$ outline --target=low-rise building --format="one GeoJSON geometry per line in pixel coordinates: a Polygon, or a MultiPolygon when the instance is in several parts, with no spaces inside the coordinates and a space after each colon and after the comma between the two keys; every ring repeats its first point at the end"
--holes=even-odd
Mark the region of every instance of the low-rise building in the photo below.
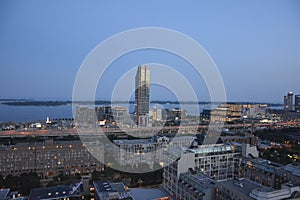
{"type": "Polygon", "coordinates": [[[267,187],[276,188],[276,189],[280,188],[281,184],[287,182],[287,179],[282,176],[280,176],[278,172],[283,169],[283,166],[279,164],[271,162],[270,161],[259,158],[253,159],[254,158],[250,158],[246,159],[243,159],[241,163],[241,176],[267,187]]]}
{"type": "Polygon", "coordinates": [[[180,175],[178,183],[178,191],[175,196],[179,198],[177,199],[199,199],[208,200],[215,199],[215,185],[214,181],[203,174],[198,172],[191,169],[188,172],[180,175]]]}
{"type": "Polygon", "coordinates": [[[232,180],[227,180],[221,181],[216,183],[216,199],[219,200],[254,200],[249,195],[252,191],[253,190],[257,188],[263,188],[259,184],[249,180],[250,179],[230,179],[232,180]]]}
{"type": "Polygon", "coordinates": [[[231,180],[227,180],[216,183],[216,200],[254,200],[252,199],[260,200],[277,200],[291,198],[300,197],[300,190],[299,186],[296,186],[292,184],[285,184],[281,185],[281,189],[276,189],[264,186],[246,178],[240,178],[242,179],[231,180]]]}
{"type": "Polygon", "coordinates": [[[121,199],[126,200],[132,200],[131,194],[129,190],[126,188],[122,182],[114,183],[110,183],[107,181],[94,181],[93,184],[95,191],[95,198],[98,200],[117,200],[121,199]]]}
{"type": "Polygon", "coordinates": [[[233,135],[235,136],[220,136],[220,139],[222,143],[228,143],[233,142],[240,143],[244,143],[252,145],[257,145],[258,143],[258,138],[256,136],[250,135],[241,136],[237,135],[233,135]]]}
{"type": "Polygon", "coordinates": [[[68,198],[75,199],[84,199],[85,195],[89,194],[89,181],[88,179],[84,179],[78,183],[72,185],[60,186],[53,187],[43,188],[32,189],[29,196],[29,200],[42,200],[61,199],[70,199],[68,198]]]}

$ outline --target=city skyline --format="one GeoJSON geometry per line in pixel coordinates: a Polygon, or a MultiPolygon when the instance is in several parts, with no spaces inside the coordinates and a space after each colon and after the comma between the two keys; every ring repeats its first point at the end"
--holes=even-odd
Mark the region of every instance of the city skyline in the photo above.
{"type": "Polygon", "coordinates": [[[300,198],[300,89],[299,85],[300,63],[300,0],[237,0],[225,1],[215,0],[187,1],[157,0],[147,1],[129,0],[125,1],[39,0],[1,0],[0,5],[0,151],[0,199],[28,200],[43,199],[85,199],[98,200],[115,199],[134,200],[155,199],[210,200],[293,199],[300,198]]]}
{"type": "MultiPolygon", "coordinates": [[[[299,12],[300,4],[296,1],[270,1],[232,2],[228,3],[207,1],[186,3],[158,2],[158,1],[142,3],[136,1],[126,2],[96,2],[84,4],[80,2],[67,1],[63,2],[47,1],[42,4],[37,1],[28,1],[24,3],[13,1],[1,1],[1,16],[0,24],[3,28],[0,34],[1,71],[2,77],[0,82],[2,92],[0,98],[71,99],[73,84],[78,69],[85,58],[94,47],[112,35],[129,29],[152,26],[173,29],[181,32],[191,37],[202,45],[210,55],[220,70],[225,86],[228,101],[248,101],[282,103],[282,96],[291,90],[296,94],[300,93],[297,83],[297,76],[300,72],[300,59],[297,54],[300,50],[300,39],[299,12]],[[145,7],[150,12],[144,13],[145,7]],[[68,7],[69,15],[65,12],[68,7]]],[[[164,63],[174,68],[188,78],[197,93],[199,101],[209,101],[209,96],[204,82],[198,77],[193,77],[193,71],[188,63],[165,53],[150,50],[141,52],[134,52],[124,56],[112,64],[103,81],[110,81],[102,89],[103,93],[97,91],[97,99],[109,99],[110,95],[103,96],[111,91],[117,79],[134,66],[151,62],[159,62],[164,63]]],[[[157,88],[153,88],[153,100],[160,96],[164,90],[157,88]]]]}

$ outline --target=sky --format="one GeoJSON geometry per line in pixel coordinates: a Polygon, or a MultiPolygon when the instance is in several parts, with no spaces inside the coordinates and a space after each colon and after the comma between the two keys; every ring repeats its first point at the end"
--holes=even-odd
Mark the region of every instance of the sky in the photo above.
{"type": "MultiPolygon", "coordinates": [[[[176,1],[172,0],[132,1],[119,1],[113,0],[103,1],[47,0],[0,0],[0,98],[71,99],[75,79],[80,66],[91,51],[100,43],[113,35],[130,29],[146,27],[158,27],[176,30],[194,39],[204,48],[213,60],[220,71],[224,84],[228,101],[248,101],[282,103],[284,95],[290,91],[300,94],[300,2],[296,0],[266,1],[257,0],[249,1],[213,1],[176,1]]],[[[109,99],[115,84],[125,73],[139,64],[152,63],[161,63],[172,67],[189,80],[197,96],[200,101],[209,101],[209,93],[202,77],[196,76],[191,65],[182,59],[169,53],[155,50],[146,50],[128,53],[112,63],[99,83],[96,98],[101,99],[109,99]]],[[[174,98],[173,94],[165,88],[153,85],[151,92],[151,99],[165,99],[174,98]]],[[[185,88],[181,88],[184,96],[185,88]]]]}

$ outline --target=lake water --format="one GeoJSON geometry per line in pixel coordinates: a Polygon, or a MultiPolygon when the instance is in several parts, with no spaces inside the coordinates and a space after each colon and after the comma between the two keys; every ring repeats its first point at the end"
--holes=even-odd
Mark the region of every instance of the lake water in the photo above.
{"type": "MultiPolygon", "coordinates": [[[[40,120],[46,120],[47,117],[50,117],[50,119],[57,118],[73,118],[72,105],[54,106],[15,106],[5,105],[0,103],[0,122],[7,122],[11,121],[18,122],[30,122],[40,120]]],[[[181,107],[186,110],[187,110],[190,115],[198,115],[204,109],[209,109],[211,105],[183,104],[181,107]]],[[[165,108],[177,108],[181,105],[175,104],[170,104],[156,105],[152,104],[151,107],[155,106],[165,108]]],[[[123,106],[128,107],[128,104],[119,104],[119,106],[123,106]]],[[[132,105],[129,107],[133,107],[132,105]]]]}
{"type": "MultiPolygon", "coordinates": [[[[73,118],[72,105],[54,106],[13,106],[5,105],[0,102],[0,122],[7,122],[11,121],[18,122],[31,122],[39,120],[46,120],[47,117],[50,117],[50,119],[57,118],[73,118]]],[[[191,115],[199,115],[203,109],[211,109],[211,104],[182,104],[181,107],[186,110],[191,115]]],[[[160,104],[162,105],[155,104],[151,104],[151,107],[170,108],[178,108],[181,106],[177,104],[160,104]]],[[[127,104],[117,104],[120,106],[128,107],[131,112],[133,108],[133,103],[129,106],[127,104]]],[[[278,107],[270,107],[277,109],[282,109],[282,106],[278,107]]],[[[100,104],[96,106],[101,106],[100,104]]],[[[112,105],[115,106],[117,105],[112,105]]]]}
{"type": "Polygon", "coordinates": [[[63,106],[12,106],[1,104],[0,105],[0,122],[6,122],[10,121],[21,122],[27,122],[39,120],[46,120],[47,117],[54,118],[72,118],[72,107],[71,105],[63,106]]]}

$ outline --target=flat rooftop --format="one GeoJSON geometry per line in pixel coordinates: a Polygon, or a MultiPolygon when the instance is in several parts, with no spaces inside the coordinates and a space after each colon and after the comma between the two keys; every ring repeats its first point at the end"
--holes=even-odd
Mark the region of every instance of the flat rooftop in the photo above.
{"type": "Polygon", "coordinates": [[[233,191],[237,194],[242,194],[248,196],[253,191],[251,190],[257,189],[265,191],[270,191],[270,189],[266,187],[260,185],[254,182],[249,180],[250,179],[242,179],[238,180],[230,180],[218,182],[217,185],[220,185],[226,188],[228,188],[233,191]]]}
{"type": "Polygon", "coordinates": [[[152,200],[164,197],[170,197],[167,192],[160,188],[131,188],[130,191],[132,195],[133,199],[134,200],[139,200],[141,199],[146,200],[152,200]]]}
{"type": "Polygon", "coordinates": [[[113,189],[108,181],[94,181],[93,184],[97,191],[101,193],[104,192],[117,192],[117,190],[113,189]]]}
{"type": "Polygon", "coordinates": [[[119,145],[124,144],[147,144],[156,143],[156,142],[150,139],[136,139],[134,140],[113,140],[114,143],[119,145]]]}
{"type": "Polygon", "coordinates": [[[32,189],[29,196],[29,199],[35,200],[44,199],[61,198],[63,198],[68,197],[71,190],[71,187],[69,186],[56,186],[58,187],[42,188],[32,189]]]}

